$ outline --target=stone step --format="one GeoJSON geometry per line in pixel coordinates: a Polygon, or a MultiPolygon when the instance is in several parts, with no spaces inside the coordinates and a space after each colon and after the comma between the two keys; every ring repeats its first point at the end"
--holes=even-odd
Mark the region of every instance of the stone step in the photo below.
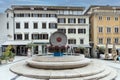
{"type": "Polygon", "coordinates": [[[57,79],[61,78],[59,79],[64,78],[62,79],[67,78],[71,78],[82,77],[94,75],[102,72],[105,70],[105,66],[102,65],[101,67],[101,64],[98,64],[94,62],[91,62],[89,65],[81,68],[71,69],[57,70],[49,70],[41,69],[33,68],[28,66],[24,63],[17,63],[17,64],[12,66],[10,69],[12,72],[25,76],[35,78],[47,79],[48,78],[57,79]]]}
{"type": "Polygon", "coordinates": [[[84,77],[83,80],[97,80],[103,78],[107,76],[111,73],[111,68],[110,67],[106,67],[104,71],[100,73],[90,76],[84,77]]]}
{"type": "Polygon", "coordinates": [[[70,62],[79,61],[85,58],[85,56],[81,54],[82,55],[76,56],[73,55],[69,56],[67,55],[66,57],[66,55],[61,57],[47,56],[35,56],[31,59],[34,61],[41,62],[70,62]]]}
{"type": "Polygon", "coordinates": [[[111,71],[109,75],[105,77],[100,79],[101,80],[112,80],[110,79],[114,80],[115,80],[115,79],[117,76],[117,71],[113,69],[111,69],[111,71]]]}
{"type": "MultiPolygon", "coordinates": [[[[100,79],[103,80],[101,78],[107,77],[111,72],[111,68],[108,67],[102,72],[94,75],[88,76],[77,78],[70,78],[58,79],[48,79],[51,80],[96,80],[100,79]]],[[[114,78],[115,77],[111,77],[108,79],[104,78],[107,80],[110,80],[114,78]]]]}
{"type": "Polygon", "coordinates": [[[76,61],[66,62],[40,62],[32,60],[28,60],[27,63],[30,67],[44,69],[65,69],[78,68],[85,66],[89,64],[90,64],[91,60],[86,58],[84,58],[84,59],[76,61]]]}

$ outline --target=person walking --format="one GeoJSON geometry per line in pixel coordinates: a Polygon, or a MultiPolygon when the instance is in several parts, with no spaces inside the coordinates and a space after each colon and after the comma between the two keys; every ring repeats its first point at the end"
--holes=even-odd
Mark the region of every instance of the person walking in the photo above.
{"type": "Polygon", "coordinates": [[[120,61],[120,54],[118,57],[119,63],[120,61]]]}
{"type": "Polygon", "coordinates": [[[31,54],[31,50],[32,49],[28,48],[27,56],[29,57],[33,56],[31,54]]]}

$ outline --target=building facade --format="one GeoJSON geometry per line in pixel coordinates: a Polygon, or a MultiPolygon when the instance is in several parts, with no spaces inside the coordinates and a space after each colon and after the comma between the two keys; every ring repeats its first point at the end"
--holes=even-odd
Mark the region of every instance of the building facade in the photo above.
{"type": "Polygon", "coordinates": [[[2,55],[2,51],[1,47],[3,47],[1,45],[7,40],[7,36],[6,23],[6,19],[7,21],[6,16],[4,13],[0,13],[0,55],[2,55]]]}
{"type": "Polygon", "coordinates": [[[1,45],[4,47],[8,45],[13,45],[15,50],[15,53],[18,55],[26,55],[27,53],[27,49],[26,45],[30,43],[33,43],[37,45],[34,49],[34,53],[38,54],[42,54],[46,53],[46,51],[45,49],[48,44],[49,46],[49,38],[52,33],[56,31],[61,31],[65,33],[66,33],[68,40],[67,45],[72,44],[81,46],[79,45],[81,45],[84,47],[89,47],[89,16],[85,16],[82,14],[84,10],[84,7],[80,7],[64,6],[34,6],[18,5],[14,5],[10,7],[12,8],[7,9],[5,15],[6,13],[6,27],[5,25],[7,32],[7,40],[1,45]]]}
{"type": "Polygon", "coordinates": [[[85,14],[88,15],[90,15],[90,43],[91,41],[94,45],[94,48],[99,47],[105,47],[106,44],[108,44],[108,48],[109,48],[108,50],[110,54],[112,51],[113,44],[115,44],[117,49],[120,49],[120,7],[118,6],[91,6],[86,12],[85,14]]]}
{"type": "Polygon", "coordinates": [[[75,44],[76,46],[85,47],[89,47],[89,16],[79,15],[66,15],[68,16],[64,15],[59,15],[58,18],[58,31],[62,31],[62,32],[66,33],[68,40],[68,44],[75,44]],[[63,20],[65,21],[62,21],[63,20]]]}

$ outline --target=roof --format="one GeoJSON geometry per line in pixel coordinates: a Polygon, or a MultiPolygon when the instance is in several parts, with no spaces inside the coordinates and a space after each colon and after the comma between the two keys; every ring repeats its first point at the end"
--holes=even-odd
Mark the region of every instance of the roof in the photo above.
{"type": "Polygon", "coordinates": [[[91,5],[86,11],[84,14],[87,14],[91,9],[104,10],[120,10],[120,6],[116,6],[104,5],[91,5]]]}
{"type": "Polygon", "coordinates": [[[32,9],[37,10],[43,10],[43,8],[47,8],[47,10],[77,10],[84,11],[85,9],[85,7],[73,6],[52,6],[38,5],[12,5],[12,7],[11,5],[12,9],[17,10],[23,9],[30,10],[32,9]]]}

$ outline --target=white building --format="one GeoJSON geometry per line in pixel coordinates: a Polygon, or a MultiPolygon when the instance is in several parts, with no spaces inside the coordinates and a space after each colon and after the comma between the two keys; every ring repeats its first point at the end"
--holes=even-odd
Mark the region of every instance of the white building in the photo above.
{"type": "Polygon", "coordinates": [[[27,44],[33,42],[31,43],[37,44],[36,48],[35,49],[35,53],[40,53],[38,54],[44,53],[46,45],[50,44],[49,43],[49,38],[52,33],[58,30],[61,31],[65,28],[65,32],[68,38],[68,44],[81,45],[85,47],[88,47],[89,45],[89,17],[87,16],[82,15],[83,10],[84,12],[84,7],[80,7],[64,6],[32,6],[24,5],[14,5],[10,8],[6,10],[6,15],[7,19],[5,27],[6,27],[7,36],[8,40],[2,44],[4,48],[5,45],[13,45],[16,53],[18,55],[26,55],[27,51],[27,47],[26,46],[27,44]],[[65,18],[65,23],[64,21],[65,18]]]}
{"type": "Polygon", "coordinates": [[[2,52],[1,47],[1,46],[7,39],[7,34],[6,27],[7,23],[6,25],[6,19],[7,21],[5,13],[0,13],[0,56],[2,52]]]}
{"type": "Polygon", "coordinates": [[[63,16],[59,15],[58,18],[58,31],[62,31],[62,32],[66,33],[68,40],[68,46],[70,44],[74,44],[81,47],[89,47],[89,16],[81,15],[69,15],[65,16],[67,15],[61,15],[63,16]]]}

